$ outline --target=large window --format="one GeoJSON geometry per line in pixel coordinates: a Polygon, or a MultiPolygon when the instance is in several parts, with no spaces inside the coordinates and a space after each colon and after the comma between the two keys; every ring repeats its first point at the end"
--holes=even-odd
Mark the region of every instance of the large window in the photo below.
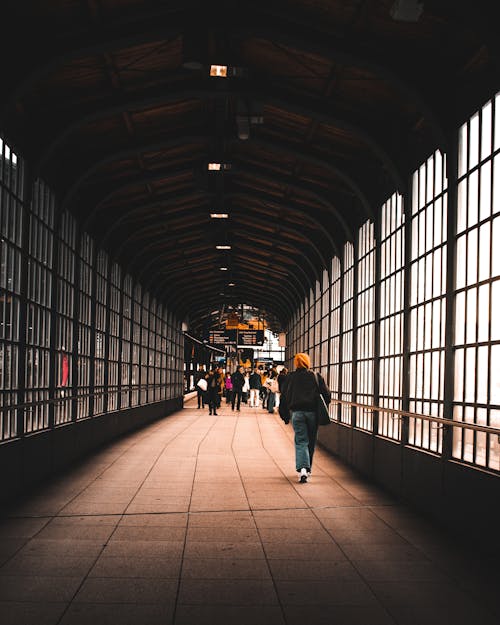
{"type": "MultiPolygon", "coordinates": [[[[373,222],[366,222],[359,231],[357,269],[358,273],[357,286],[357,322],[356,326],[357,338],[357,376],[356,399],[357,403],[373,405],[374,395],[375,326],[375,243],[373,222]]],[[[371,410],[357,408],[356,425],[361,428],[372,431],[373,427],[373,414],[371,410]]]]}
{"type": "Polygon", "coordinates": [[[6,407],[16,405],[18,401],[19,380],[18,378],[20,329],[19,325],[20,313],[21,275],[23,227],[23,163],[4,141],[0,138],[0,410],[0,441],[16,437],[18,433],[17,424],[17,410],[7,410],[6,407]]]}
{"type": "MultiPolygon", "coordinates": [[[[497,372],[500,368],[500,116],[500,95],[496,100],[488,103],[460,129],[459,137],[458,202],[456,237],[457,257],[455,311],[455,358],[454,419],[458,421],[500,427],[500,379],[497,372]]],[[[500,470],[500,448],[498,437],[479,432],[454,428],[453,457],[485,467],[500,470]]]]}
{"type": "Polygon", "coordinates": [[[57,315],[55,345],[56,352],[55,359],[56,375],[57,401],[55,405],[55,421],[57,425],[71,421],[72,415],[71,411],[72,403],[71,398],[73,382],[72,372],[73,364],[73,322],[75,314],[75,273],[76,225],[73,217],[66,212],[61,215],[60,229],[57,234],[58,256],[58,262],[55,268],[57,284],[57,294],[56,311],[57,315]]]}
{"type": "MultiPolygon", "coordinates": [[[[411,224],[411,256],[410,319],[411,328],[410,349],[410,373],[409,408],[411,412],[442,417],[444,402],[444,357],[446,304],[445,300],[446,286],[447,183],[445,169],[445,161],[440,152],[436,152],[414,173],[411,224]]],[[[420,419],[410,419],[409,444],[433,451],[441,451],[442,431],[435,423],[420,419]]]]}
{"type": "MultiPolygon", "coordinates": [[[[402,410],[403,375],[404,279],[405,246],[404,241],[404,215],[401,195],[394,194],[383,206],[381,215],[380,242],[381,265],[380,274],[380,357],[379,380],[379,406],[402,410]]],[[[401,419],[392,413],[379,412],[378,434],[394,439],[401,439],[401,419]]]]}
{"type": "Polygon", "coordinates": [[[29,247],[27,297],[25,378],[25,402],[33,404],[24,410],[24,432],[29,433],[47,428],[49,424],[49,395],[51,320],[52,297],[53,289],[52,278],[54,210],[54,198],[49,189],[41,181],[37,181],[34,186],[32,203],[29,215],[29,247]]]}
{"type": "Polygon", "coordinates": [[[101,250],[97,255],[96,276],[95,318],[94,347],[94,414],[99,414],[103,413],[106,399],[105,394],[106,390],[105,377],[105,370],[108,365],[106,352],[107,310],[107,286],[108,258],[106,253],[101,250]]]}
{"type": "Polygon", "coordinates": [[[112,411],[118,409],[119,392],[118,394],[120,374],[119,370],[120,360],[120,327],[121,305],[121,267],[114,262],[111,269],[110,297],[109,308],[109,330],[108,377],[108,401],[107,410],[112,411]]]}
{"type": "MultiPolygon", "coordinates": [[[[331,274],[330,301],[330,362],[328,382],[332,395],[333,399],[340,399],[339,390],[340,392],[340,373],[341,359],[340,346],[341,324],[341,285],[342,277],[340,260],[335,257],[332,259],[331,274]]],[[[340,410],[334,409],[333,413],[337,418],[340,410]]]]}
{"type": "Polygon", "coordinates": [[[87,418],[90,413],[90,404],[91,376],[92,363],[91,359],[92,351],[92,295],[93,277],[94,247],[92,239],[85,233],[81,236],[80,262],[80,283],[78,329],[78,409],[77,418],[87,418]]]}
{"type": "MultiPolygon", "coordinates": [[[[353,347],[354,325],[354,273],[355,269],[354,262],[354,248],[352,244],[346,243],[344,247],[344,275],[342,311],[342,384],[341,400],[351,402],[353,399],[353,347]]],[[[347,406],[342,406],[341,411],[341,422],[350,424],[352,421],[352,409],[347,406]]]]}

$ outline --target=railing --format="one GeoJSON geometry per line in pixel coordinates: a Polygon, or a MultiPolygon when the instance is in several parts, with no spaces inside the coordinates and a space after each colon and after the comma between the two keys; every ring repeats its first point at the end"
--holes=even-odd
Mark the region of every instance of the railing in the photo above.
{"type": "Polygon", "coordinates": [[[440,417],[433,416],[410,412],[391,408],[358,403],[335,399],[331,398],[331,404],[341,405],[349,407],[357,408],[373,412],[379,412],[391,414],[393,419],[403,419],[404,417],[424,420],[436,424],[444,429],[454,427],[482,432],[492,435],[497,436],[500,443],[500,428],[496,428],[491,426],[477,424],[451,420],[440,417]]]}
{"type": "MultiPolygon", "coordinates": [[[[0,413],[9,412],[17,410],[25,410],[32,409],[41,405],[57,405],[72,400],[80,401],[92,397],[98,397],[113,394],[120,394],[169,386],[170,383],[154,384],[132,385],[102,389],[92,392],[79,393],[75,395],[62,395],[62,396],[19,404],[15,404],[0,406],[0,413]]],[[[64,388],[59,388],[55,391],[59,393],[64,393],[64,388]]],[[[32,390],[39,390],[37,389],[29,389],[32,390]]]]}

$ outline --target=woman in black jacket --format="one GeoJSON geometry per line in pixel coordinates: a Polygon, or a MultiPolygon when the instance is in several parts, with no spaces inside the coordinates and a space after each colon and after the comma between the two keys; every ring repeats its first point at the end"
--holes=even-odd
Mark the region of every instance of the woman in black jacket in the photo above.
{"type": "Polygon", "coordinates": [[[310,369],[310,360],[308,355],[303,353],[297,353],[294,359],[295,371],[287,376],[285,380],[283,395],[291,415],[291,419],[295,434],[296,469],[299,474],[299,482],[303,483],[307,481],[310,476],[313,457],[317,438],[318,422],[316,412],[317,408],[318,394],[321,393],[326,403],[330,404],[330,392],[324,380],[320,374],[314,374],[310,369]]]}

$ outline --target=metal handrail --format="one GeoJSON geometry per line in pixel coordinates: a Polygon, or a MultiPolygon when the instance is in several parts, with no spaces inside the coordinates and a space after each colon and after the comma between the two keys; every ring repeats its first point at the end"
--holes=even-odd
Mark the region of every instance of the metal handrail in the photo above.
{"type": "MultiPolygon", "coordinates": [[[[153,384],[145,384],[111,387],[112,388],[102,389],[92,392],[79,393],[75,395],[62,396],[56,397],[18,404],[0,406],[0,413],[7,412],[14,410],[24,410],[43,405],[57,404],[61,402],[65,402],[71,400],[75,400],[79,401],[86,398],[95,397],[115,393],[121,393],[161,387],[165,387],[173,383],[157,383],[153,384]]],[[[63,387],[57,387],[55,392],[62,392],[66,389],[63,387]]],[[[36,392],[44,389],[29,389],[29,392],[36,392]]]]}
{"type": "Polygon", "coordinates": [[[414,418],[436,423],[444,427],[458,427],[464,429],[469,429],[482,432],[500,437],[500,428],[489,426],[470,423],[451,420],[446,418],[433,416],[390,408],[345,401],[332,398],[331,403],[373,411],[380,412],[385,412],[396,416],[403,417],[414,418]]]}

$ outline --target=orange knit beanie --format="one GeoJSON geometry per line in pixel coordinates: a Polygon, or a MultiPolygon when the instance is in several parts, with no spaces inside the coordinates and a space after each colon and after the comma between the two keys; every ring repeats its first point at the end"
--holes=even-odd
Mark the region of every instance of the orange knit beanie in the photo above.
{"type": "Polygon", "coordinates": [[[294,364],[296,369],[301,368],[309,369],[311,365],[310,359],[308,355],[305,353],[297,353],[294,358],[294,364]]]}

